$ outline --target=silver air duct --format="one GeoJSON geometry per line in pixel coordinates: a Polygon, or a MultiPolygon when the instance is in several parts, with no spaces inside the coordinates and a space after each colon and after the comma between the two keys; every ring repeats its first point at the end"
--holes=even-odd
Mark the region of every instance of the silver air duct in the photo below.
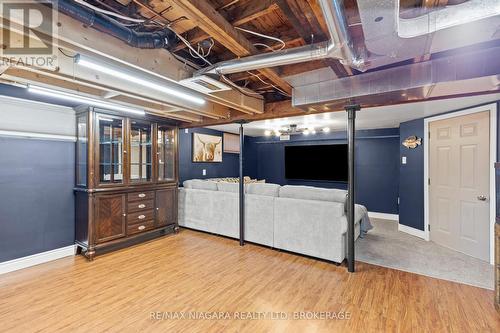
{"type": "Polygon", "coordinates": [[[448,6],[413,19],[400,19],[399,14],[399,0],[358,0],[358,7],[364,33],[366,49],[361,54],[355,50],[349,33],[344,9],[343,0],[318,0],[330,34],[330,41],[316,44],[222,62],[198,71],[195,76],[207,73],[218,74],[227,74],[291,64],[327,58],[339,59],[343,64],[362,71],[428,54],[488,41],[499,38],[497,31],[500,25],[500,2],[496,0],[474,0],[458,5],[448,6]]]}
{"type": "Polygon", "coordinates": [[[196,72],[196,75],[209,74],[217,74],[221,75],[266,68],[316,60],[334,56],[338,50],[331,41],[329,42],[318,43],[310,45],[278,51],[273,53],[266,53],[228,61],[221,62],[215,65],[203,69],[196,72]]]}
{"type": "Polygon", "coordinates": [[[216,74],[221,75],[286,65],[328,58],[334,58],[346,60],[346,64],[357,66],[363,64],[353,54],[351,49],[352,45],[347,32],[347,27],[343,9],[343,0],[319,0],[325,20],[327,21],[331,39],[327,42],[317,43],[310,45],[287,49],[270,53],[261,54],[233,60],[221,62],[212,66],[200,70],[195,73],[195,76],[205,74],[216,74]]]}

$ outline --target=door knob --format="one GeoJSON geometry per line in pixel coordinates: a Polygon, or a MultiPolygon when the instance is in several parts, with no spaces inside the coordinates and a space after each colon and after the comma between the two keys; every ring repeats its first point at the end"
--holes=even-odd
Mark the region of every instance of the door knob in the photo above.
{"type": "Polygon", "coordinates": [[[488,198],[484,195],[480,195],[476,198],[481,201],[486,201],[487,199],[488,198]]]}

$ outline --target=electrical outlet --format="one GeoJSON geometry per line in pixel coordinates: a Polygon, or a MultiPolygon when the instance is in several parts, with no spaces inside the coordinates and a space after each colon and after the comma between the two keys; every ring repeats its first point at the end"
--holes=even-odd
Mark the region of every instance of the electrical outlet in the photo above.
{"type": "Polygon", "coordinates": [[[187,135],[189,133],[189,129],[185,128],[187,129],[184,130],[187,135]]]}
{"type": "Polygon", "coordinates": [[[407,157],[406,156],[402,156],[402,163],[403,165],[407,164],[407,157]]]}
{"type": "Polygon", "coordinates": [[[205,176],[206,176],[206,169],[203,169],[202,171],[202,175],[205,176]]]}

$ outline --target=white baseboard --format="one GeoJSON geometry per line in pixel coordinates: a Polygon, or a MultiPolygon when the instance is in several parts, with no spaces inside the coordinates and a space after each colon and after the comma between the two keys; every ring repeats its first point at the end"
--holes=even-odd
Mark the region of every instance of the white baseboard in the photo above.
{"type": "Polygon", "coordinates": [[[373,218],[382,219],[388,220],[399,221],[399,215],[395,214],[391,214],[375,212],[368,212],[369,217],[373,218]]]}
{"type": "Polygon", "coordinates": [[[398,224],[398,231],[404,232],[411,235],[424,239],[424,240],[428,240],[426,236],[426,235],[425,231],[421,230],[415,228],[400,224],[398,224]]]}
{"type": "Polygon", "coordinates": [[[73,245],[65,247],[56,249],[40,253],[0,263],[0,274],[4,274],[10,272],[37,265],[68,256],[71,256],[75,254],[76,247],[73,245]]]}

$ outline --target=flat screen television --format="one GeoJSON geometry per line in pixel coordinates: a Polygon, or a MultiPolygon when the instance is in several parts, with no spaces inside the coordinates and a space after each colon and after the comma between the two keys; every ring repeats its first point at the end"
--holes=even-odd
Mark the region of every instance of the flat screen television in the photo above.
{"type": "Polygon", "coordinates": [[[325,181],[347,182],[348,178],[348,149],[347,144],[334,144],[332,145],[305,145],[285,146],[285,176],[287,179],[302,180],[325,181]]]}

